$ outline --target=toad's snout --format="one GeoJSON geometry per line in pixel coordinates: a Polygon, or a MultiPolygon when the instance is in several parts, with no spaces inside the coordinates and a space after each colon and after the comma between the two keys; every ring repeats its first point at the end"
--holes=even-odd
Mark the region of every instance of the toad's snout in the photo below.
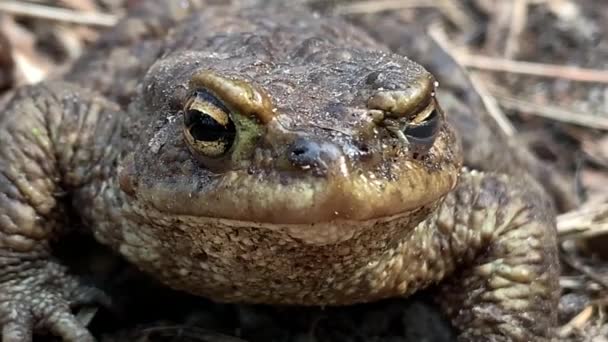
{"type": "Polygon", "coordinates": [[[295,167],[305,170],[310,170],[317,175],[326,175],[330,169],[339,168],[339,164],[344,162],[344,156],[340,148],[330,142],[316,141],[312,139],[299,137],[287,148],[287,157],[290,163],[295,167]]]}

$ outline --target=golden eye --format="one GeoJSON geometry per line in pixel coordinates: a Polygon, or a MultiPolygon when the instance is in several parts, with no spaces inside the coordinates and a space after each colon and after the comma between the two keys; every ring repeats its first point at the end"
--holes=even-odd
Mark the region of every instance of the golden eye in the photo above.
{"type": "Polygon", "coordinates": [[[235,141],[236,133],[236,128],[229,114],[229,110],[220,101],[207,91],[203,90],[198,90],[192,94],[188,100],[184,109],[184,135],[186,141],[194,151],[206,157],[213,158],[221,157],[229,151],[235,141]]]}

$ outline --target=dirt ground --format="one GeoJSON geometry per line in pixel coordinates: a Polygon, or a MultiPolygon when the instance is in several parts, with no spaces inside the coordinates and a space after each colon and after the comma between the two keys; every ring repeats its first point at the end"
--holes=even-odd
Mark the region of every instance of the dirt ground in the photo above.
{"type": "MultiPolygon", "coordinates": [[[[562,265],[559,339],[565,341],[608,341],[606,310],[608,282],[608,204],[608,10],[608,2],[595,0],[445,0],[427,1],[405,0],[373,0],[369,1],[341,1],[332,11],[350,17],[374,12],[395,11],[408,20],[431,13],[436,19],[426,28],[442,47],[469,71],[490,112],[501,122],[506,133],[526,142],[540,158],[555,166],[554,171],[564,173],[575,185],[580,206],[557,216],[562,265]]],[[[91,329],[104,341],[451,341],[455,336],[426,293],[409,300],[395,300],[346,308],[282,308],[217,304],[165,290],[91,242],[85,245],[82,249],[71,248],[65,258],[90,261],[98,276],[90,281],[101,281],[120,305],[114,310],[85,308],[79,313],[82,318],[91,321],[91,329]]],[[[138,0],[44,0],[16,1],[0,0],[0,105],[12,88],[36,82],[60,73],[124,13],[124,7],[138,0]]]]}

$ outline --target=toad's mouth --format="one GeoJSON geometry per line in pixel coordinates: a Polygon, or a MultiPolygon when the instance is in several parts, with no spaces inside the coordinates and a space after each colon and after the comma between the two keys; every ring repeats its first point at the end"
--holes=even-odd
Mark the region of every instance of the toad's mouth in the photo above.
{"type": "Polygon", "coordinates": [[[415,168],[403,171],[404,177],[389,181],[370,174],[361,173],[357,175],[350,173],[321,178],[310,174],[301,174],[297,177],[286,178],[276,172],[265,172],[261,174],[252,174],[242,171],[231,171],[207,184],[197,184],[196,179],[185,182],[173,182],[170,187],[165,183],[138,187],[135,197],[139,204],[150,206],[161,212],[172,215],[183,215],[259,223],[282,224],[313,224],[338,221],[362,221],[394,216],[417,209],[437,201],[454,187],[458,178],[458,165],[449,165],[432,173],[425,169],[415,168]],[[196,191],[192,189],[205,189],[196,191]]]}

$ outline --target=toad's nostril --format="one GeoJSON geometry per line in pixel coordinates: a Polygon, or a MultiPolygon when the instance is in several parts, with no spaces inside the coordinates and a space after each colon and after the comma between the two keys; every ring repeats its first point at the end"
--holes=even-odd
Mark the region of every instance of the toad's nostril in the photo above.
{"type": "Polygon", "coordinates": [[[341,150],[333,144],[328,142],[321,142],[304,138],[297,138],[288,148],[288,159],[292,165],[303,169],[310,170],[319,175],[324,174],[342,155],[341,150]]]}
{"type": "Polygon", "coordinates": [[[307,153],[308,151],[308,149],[304,147],[296,147],[291,150],[291,154],[295,156],[300,156],[307,153]]]}
{"type": "Polygon", "coordinates": [[[289,154],[288,159],[293,165],[302,167],[305,166],[309,167],[318,165],[321,161],[321,147],[319,143],[307,139],[299,138],[295,140],[289,148],[289,154]]]}

